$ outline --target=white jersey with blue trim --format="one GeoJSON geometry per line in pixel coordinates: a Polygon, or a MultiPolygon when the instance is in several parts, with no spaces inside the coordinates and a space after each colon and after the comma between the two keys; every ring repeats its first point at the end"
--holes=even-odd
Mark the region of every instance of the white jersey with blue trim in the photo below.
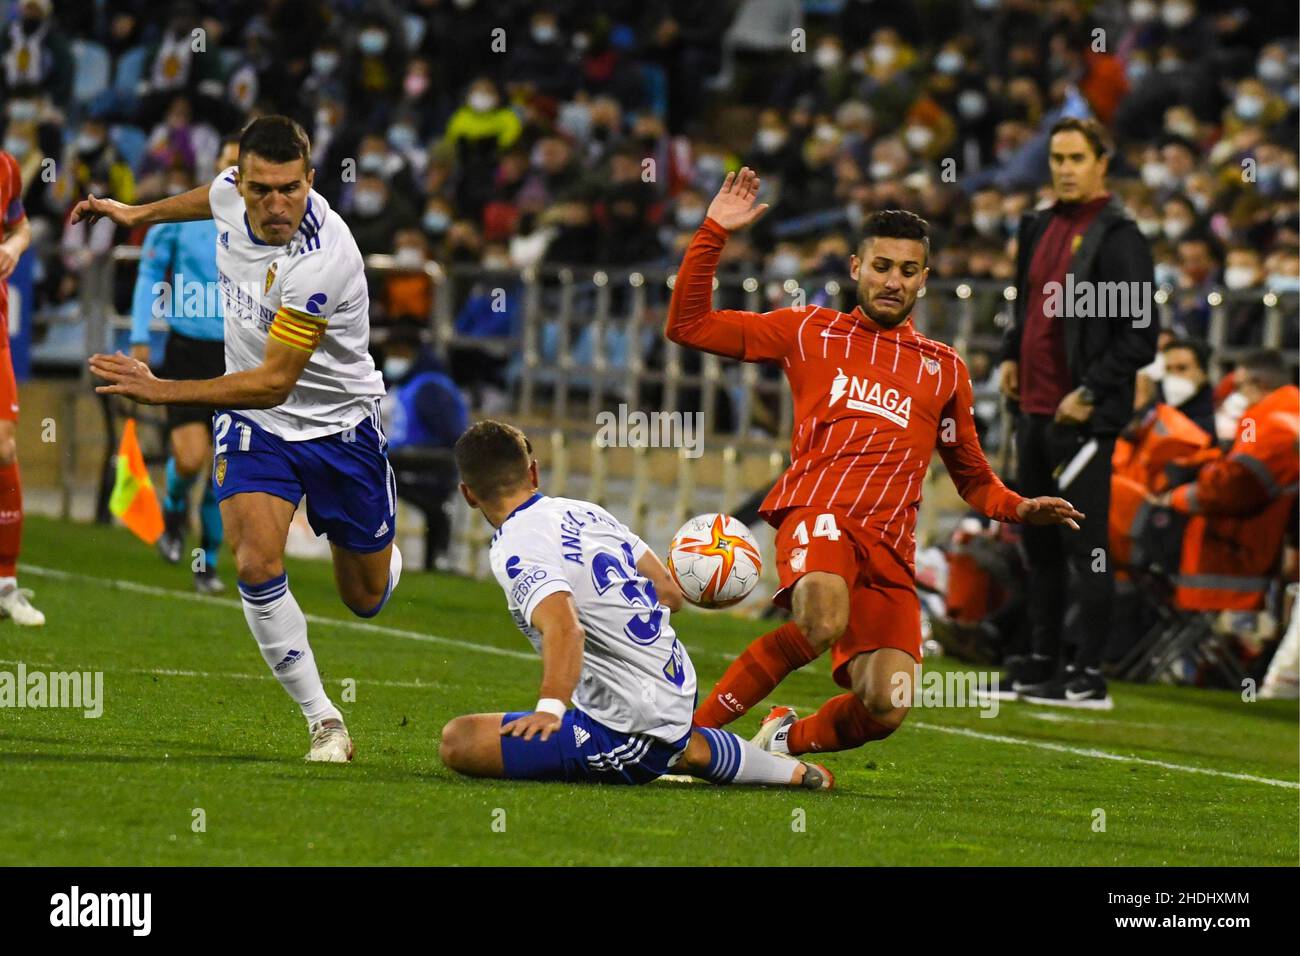
{"type": "Polygon", "coordinates": [[[658,602],[652,583],[636,570],[636,563],[648,549],[642,540],[600,506],[585,501],[536,495],[511,513],[495,534],[490,549],[491,568],[506,594],[508,606],[516,624],[540,654],[542,633],[532,625],[532,614],[543,598],[558,592],[571,592],[585,636],[581,674],[572,704],[612,730],[676,742],[689,732],[695,703],[696,677],[692,662],[669,624],[670,611],[658,602]]]}
{"type": "Polygon", "coordinates": [[[281,306],[328,319],[326,330],[286,402],[274,408],[240,411],[262,428],[288,441],[304,440],[342,432],[377,414],[374,409],[384,393],[383,381],[369,353],[369,300],[362,256],[348,227],[320,194],[311,190],[300,228],[286,245],[267,244],[252,235],[243,199],[235,185],[236,166],[222,171],[211,184],[209,202],[217,228],[217,266],[224,310],[225,358],[227,373],[255,369],[263,360],[271,323],[281,306]]]}

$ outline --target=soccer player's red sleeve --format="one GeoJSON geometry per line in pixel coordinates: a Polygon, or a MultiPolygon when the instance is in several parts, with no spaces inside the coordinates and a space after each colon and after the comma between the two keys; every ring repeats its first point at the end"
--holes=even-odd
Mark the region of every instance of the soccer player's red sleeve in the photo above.
{"type": "Polygon", "coordinates": [[[993,519],[1006,522],[1018,522],[1016,510],[1023,498],[1006,487],[990,467],[979,442],[973,411],[973,390],[965,363],[957,358],[957,384],[952,397],[944,408],[940,423],[938,450],[953,481],[962,498],[980,512],[993,519]]]}
{"type": "Polygon", "coordinates": [[[728,232],[711,219],[706,218],[689,245],[677,274],[669,309],[665,334],[670,341],[744,361],[775,361],[787,356],[796,325],[792,320],[794,310],[782,309],[767,314],[733,310],[713,310],[712,305],[713,280],[728,232]]]}

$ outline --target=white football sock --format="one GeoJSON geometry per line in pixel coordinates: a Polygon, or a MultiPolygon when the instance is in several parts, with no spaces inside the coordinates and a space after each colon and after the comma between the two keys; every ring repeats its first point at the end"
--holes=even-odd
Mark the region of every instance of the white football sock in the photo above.
{"type": "Polygon", "coordinates": [[[725,730],[710,728],[696,728],[695,732],[704,737],[710,748],[710,765],[700,776],[719,784],[741,783],[761,785],[765,784],[790,785],[799,762],[763,750],[756,745],[725,730]]]}
{"type": "Polygon", "coordinates": [[[287,574],[258,585],[239,584],[246,619],[264,659],[288,694],[298,703],[309,725],[326,718],[341,719],[341,715],[325,692],[307,636],[307,622],[296,600],[288,589],[287,574]]]}

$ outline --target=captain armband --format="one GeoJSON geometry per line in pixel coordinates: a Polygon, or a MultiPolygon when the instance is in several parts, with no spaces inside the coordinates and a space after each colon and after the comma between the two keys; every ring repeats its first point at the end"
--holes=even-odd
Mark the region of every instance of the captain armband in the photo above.
{"type": "Polygon", "coordinates": [[[322,317],[310,315],[282,306],[276,313],[272,322],[269,333],[271,337],[292,348],[310,352],[314,351],[326,332],[328,320],[322,317]]]}

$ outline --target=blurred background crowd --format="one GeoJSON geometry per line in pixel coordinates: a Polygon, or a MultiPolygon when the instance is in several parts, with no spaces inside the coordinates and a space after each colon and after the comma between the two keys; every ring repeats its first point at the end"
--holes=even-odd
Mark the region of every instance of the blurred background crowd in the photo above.
{"type": "MultiPolygon", "coordinates": [[[[493,270],[555,264],[673,267],[725,172],[746,163],[761,171],[773,211],[756,231],[729,242],[724,269],[770,277],[843,273],[856,227],[868,210],[895,206],[916,210],[934,226],[933,278],[1010,279],[1019,214],[1047,200],[1046,129],[1060,116],[1097,116],[1116,136],[1110,182],[1153,245],[1158,281],[1172,289],[1176,335],[1204,338],[1214,289],[1293,291],[1300,287],[1297,187],[1297,12],[1294,4],[1224,0],[1141,0],[1087,3],[1044,0],[610,0],[596,5],[568,0],[279,0],[192,2],[20,0],[0,35],[6,149],[21,163],[40,262],[36,287],[38,316],[74,309],[80,266],[113,243],[140,243],[142,236],[65,224],[70,205],[87,192],[136,203],[179,191],[211,176],[221,138],[255,115],[279,111],[297,117],[313,138],[317,188],[347,219],[364,254],[392,253],[400,264],[472,264],[493,270]],[[48,181],[39,174],[48,156],[62,173],[48,181]]],[[[427,315],[432,290],[417,279],[375,288],[376,320],[427,315]]],[[[458,331],[500,335],[510,317],[460,301],[458,331]]],[[[1261,342],[1261,308],[1245,306],[1230,315],[1229,342],[1245,346],[1261,342]]]]}

